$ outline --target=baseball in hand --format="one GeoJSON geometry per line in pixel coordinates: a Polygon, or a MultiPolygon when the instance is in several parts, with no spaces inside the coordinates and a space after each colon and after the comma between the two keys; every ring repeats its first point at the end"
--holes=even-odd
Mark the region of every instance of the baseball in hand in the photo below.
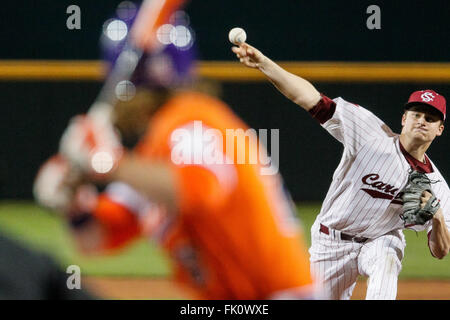
{"type": "Polygon", "coordinates": [[[241,43],[246,41],[247,36],[245,30],[241,29],[243,28],[236,27],[232,29],[231,29],[228,36],[230,42],[236,45],[238,45],[241,43]]]}

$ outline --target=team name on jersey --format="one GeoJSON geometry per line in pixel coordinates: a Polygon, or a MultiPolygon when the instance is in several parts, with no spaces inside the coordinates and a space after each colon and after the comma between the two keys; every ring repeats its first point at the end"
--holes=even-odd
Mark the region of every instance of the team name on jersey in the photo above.
{"type": "Polygon", "coordinates": [[[380,175],[375,173],[370,173],[362,177],[362,183],[371,187],[372,188],[362,188],[360,189],[368,194],[373,198],[392,200],[392,203],[397,204],[402,204],[401,197],[404,192],[398,192],[399,188],[384,182],[380,179],[380,175]]]}

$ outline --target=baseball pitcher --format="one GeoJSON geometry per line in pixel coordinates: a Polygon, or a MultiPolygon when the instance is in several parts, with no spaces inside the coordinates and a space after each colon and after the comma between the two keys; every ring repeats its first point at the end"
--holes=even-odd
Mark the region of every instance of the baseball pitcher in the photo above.
{"type": "Polygon", "coordinates": [[[246,67],[259,69],[284,95],[307,111],[336,139],[344,145],[344,151],[321,209],[311,229],[312,243],[310,250],[311,270],[323,283],[331,299],[350,299],[359,275],[368,276],[367,299],[396,299],[397,281],[405,246],[405,241],[402,229],[411,228],[418,231],[427,230],[429,248],[434,257],[441,259],[448,254],[450,246],[450,192],[449,187],[436,166],[425,153],[434,139],[443,133],[446,114],[446,102],[444,97],[432,90],[417,91],[411,94],[401,119],[402,129],[400,134],[394,134],[387,125],[367,109],[339,98],[331,99],[317,91],[311,83],[283,69],[252,46],[244,43],[231,49],[246,67]]]}

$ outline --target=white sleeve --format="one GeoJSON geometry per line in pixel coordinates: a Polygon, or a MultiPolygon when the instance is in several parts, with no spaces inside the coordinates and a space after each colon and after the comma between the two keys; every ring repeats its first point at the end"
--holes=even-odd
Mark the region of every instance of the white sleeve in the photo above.
{"type": "Polygon", "coordinates": [[[350,103],[339,97],[332,100],[336,103],[336,107],[332,117],[324,123],[322,125],[328,132],[348,149],[351,155],[355,155],[361,146],[374,139],[381,137],[389,137],[395,135],[387,125],[371,112],[364,108],[356,104],[350,103]]]}
{"type": "Polygon", "coordinates": [[[103,193],[108,196],[109,199],[123,206],[135,214],[140,216],[146,214],[155,204],[151,202],[142,194],[129,185],[123,182],[119,181],[115,181],[108,184],[108,185],[103,193]]]}

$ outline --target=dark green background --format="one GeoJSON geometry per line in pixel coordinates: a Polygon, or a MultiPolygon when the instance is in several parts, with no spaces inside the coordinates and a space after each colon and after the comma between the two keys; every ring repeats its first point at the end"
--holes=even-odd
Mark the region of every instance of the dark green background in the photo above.
{"type": "MultiPolygon", "coordinates": [[[[327,60],[396,61],[449,61],[450,42],[448,22],[450,15],[450,3],[445,0],[412,1],[402,0],[380,1],[367,0],[349,1],[323,0],[308,1],[294,0],[261,1],[249,0],[191,0],[186,7],[197,35],[202,60],[219,60],[232,59],[226,34],[234,26],[242,26],[248,32],[248,42],[254,44],[278,60],[327,60]],[[381,30],[367,30],[366,21],[369,16],[366,12],[367,6],[377,4],[381,10],[381,30]]],[[[0,33],[1,37],[0,58],[16,59],[98,59],[98,39],[103,22],[114,14],[115,6],[122,1],[112,0],[40,0],[2,1],[0,9],[0,33]],[[76,3],[81,9],[81,30],[67,30],[66,25],[66,7],[76,3]]]]}

